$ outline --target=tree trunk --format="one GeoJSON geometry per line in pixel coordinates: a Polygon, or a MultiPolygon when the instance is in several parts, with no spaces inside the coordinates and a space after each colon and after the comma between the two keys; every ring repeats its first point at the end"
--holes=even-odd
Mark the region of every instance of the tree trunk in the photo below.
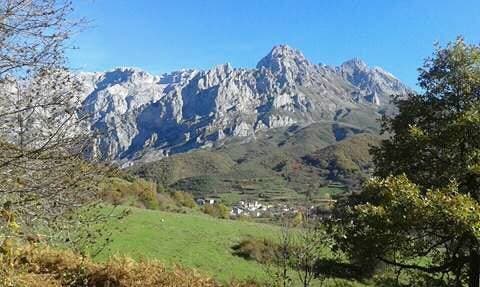
{"type": "Polygon", "coordinates": [[[469,287],[480,287],[480,256],[478,252],[474,247],[470,251],[469,276],[469,287]]]}
{"type": "Polygon", "coordinates": [[[304,274],[304,287],[309,287],[308,276],[308,268],[307,266],[309,265],[305,264],[304,269],[305,267],[304,274]]]}

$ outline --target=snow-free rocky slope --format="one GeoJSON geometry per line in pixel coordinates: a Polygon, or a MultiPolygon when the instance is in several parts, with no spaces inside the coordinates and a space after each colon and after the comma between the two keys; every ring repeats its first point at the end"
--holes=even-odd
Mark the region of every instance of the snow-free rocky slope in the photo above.
{"type": "Polygon", "coordinates": [[[359,59],[349,60],[337,68],[309,62],[302,53],[285,45],[273,47],[269,54],[259,61],[255,69],[232,68],[228,63],[206,71],[185,70],[157,76],[138,69],[122,68],[102,73],[81,73],[80,76],[86,87],[84,106],[91,115],[91,128],[100,134],[93,147],[93,155],[108,160],[129,161],[139,159],[150,161],[169,155],[219,144],[229,139],[241,137],[252,139],[262,130],[295,125],[306,126],[315,122],[331,122],[334,133],[338,122],[353,125],[360,129],[376,129],[375,119],[387,109],[392,94],[407,94],[410,90],[391,74],[377,67],[371,68],[359,59]]]}

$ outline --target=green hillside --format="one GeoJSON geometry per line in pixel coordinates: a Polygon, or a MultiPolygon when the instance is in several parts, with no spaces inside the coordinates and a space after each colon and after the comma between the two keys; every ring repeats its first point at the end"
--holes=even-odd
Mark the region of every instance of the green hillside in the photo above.
{"type": "Polygon", "coordinates": [[[208,196],[221,198],[230,204],[241,199],[260,199],[266,202],[286,202],[304,201],[307,190],[317,198],[329,197],[331,193],[337,193],[345,190],[344,186],[354,187],[368,171],[370,159],[367,148],[376,142],[376,129],[363,130],[350,124],[341,124],[337,122],[324,122],[303,126],[294,126],[269,130],[258,134],[253,138],[234,139],[207,150],[199,150],[188,153],[174,155],[158,161],[134,166],[129,171],[134,174],[173,188],[190,192],[197,196],[208,196]]]}
{"type": "MultiPolygon", "coordinates": [[[[109,224],[106,231],[112,231],[113,241],[94,259],[98,261],[105,261],[113,255],[123,255],[137,259],[156,259],[170,267],[177,266],[192,268],[202,274],[213,278],[221,282],[229,282],[233,280],[247,280],[252,279],[258,282],[265,282],[271,279],[268,270],[273,271],[272,266],[267,269],[265,265],[234,255],[234,249],[243,239],[269,239],[275,242],[281,235],[281,230],[278,226],[243,221],[218,219],[201,214],[193,213],[181,214],[142,209],[131,208],[131,214],[119,221],[115,221],[109,224]]],[[[342,286],[366,286],[356,282],[333,277],[325,286],[340,286],[338,284],[347,284],[342,286]]],[[[298,286],[297,275],[294,270],[290,270],[290,275],[294,281],[294,286],[298,286]]],[[[318,282],[314,281],[311,286],[320,286],[318,282]]]]}
{"type": "Polygon", "coordinates": [[[372,157],[369,151],[372,146],[378,145],[380,141],[380,137],[372,134],[365,133],[354,136],[330,146],[318,150],[303,157],[303,163],[317,171],[321,175],[329,180],[341,182],[345,184],[354,184],[366,177],[373,167],[372,157]]]}
{"type": "Polygon", "coordinates": [[[133,208],[131,214],[121,221],[109,226],[113,233],[112,237],[114,241],[103,251],[99,254],[97,259],[104,260],[112,255],[125,255],[138,259],[142,258],[157,259],[164,263],[172,265],[176,264],[197,269],[219,280],[226,281],[235,278],[240,279],[255,278],[261,280],[265,279],[265,269],[259,264],[254,261],[249,261],[232,254],[232,247],[243,239],[251,237],[262,238],[273,238],[278,235],[279,229],[274,226],[241,221],[223,220],[200,214],[184,214],[164,212],[133,208]]]}

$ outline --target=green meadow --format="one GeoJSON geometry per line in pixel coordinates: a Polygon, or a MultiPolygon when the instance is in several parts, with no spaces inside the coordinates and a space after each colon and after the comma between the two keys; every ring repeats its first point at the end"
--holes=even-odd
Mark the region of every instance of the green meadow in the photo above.
{"type": "Polygon", "coordinates": [[[246,260],[232,254],[232,246],[244,239],[249,237],[264,238],[273,238],[279,235],[279,228],[271,225],[262,224],[243,221],[223,220],[201,214],[193,213],[186,214],[131,208],[131,214],[120,221],[109,224],[108,228],[114,232],[112,236],[113,242],[103,251],[98,255],[97,260],[103,260],[112,255],[124,255],[139,259],[157,259],[169,265],[177,264],[196,269],[221,281],[228,281],[232,279],[253,279],[262,280],[266,278],[265,267],[254,261],[246,260]]]}

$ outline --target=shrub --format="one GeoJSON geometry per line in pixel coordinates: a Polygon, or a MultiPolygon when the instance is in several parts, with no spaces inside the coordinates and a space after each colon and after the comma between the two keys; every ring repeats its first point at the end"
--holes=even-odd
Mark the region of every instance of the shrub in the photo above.
{"type": "Polygon", "coordinates": [[[248,260],[254,260],[260,263],[269,263],[273,262],[277,255],[279,250],[278,245],[269,240],[265,239],[245,239],[238,244],[232,247],[234,255],[239,256],[248,260]]]}
{"type": "Polygon", "coordinates": [[[155,209],[159,207],[158,201],[156,195],[156,188],[154,183],[146,181],[142,179],[138,179],[134,181],[133,181],[130,188],[131,188],[131,192],[138,197],[139,201],[143,203],[147,208],[151,209],[155,209]]]}
{"type": "Polygon", "coordinates": [[[157,209],[159,205],[156,192],[157,188],[155,183],[136,178],[131,181],[115,177],[106,179],[99,185],[103,199],[116,205],[125,204],[133,205],[139,207],[145,207],[149,209],[157,209]]]}
{"type": "Polygon", "coordinates": [[[211,216],[219,218],[228,219],[229,217],[230,211],[228,207],[222,204],[216,204],[207,204],[202,207],[202,212],[211,216]]]}
{"type": "Polygon", "coordinates": [[[181,211],[180,207],[195,208],[196,204],[193,196],[189,193],[181,191],[165,192],[164,187],[152,182],[137,178],[134,178],[129,181],[123,178],[113,177],[104,180],[100,185],[101,194],[104,200],[115,205],[130,205],[138,207],[144,207],[148,209],[156,209],[174,211],[181,211]]]}
{"type": "Polygon", "coordinates": [[[169,194],[170,193],[157,193],[157,200],[159,204],[159,209],[162,210],[168,210],[176,206],[176,202],[173,199],[169,194]]]}
{"type": "Polygon", "coordinates": [[[172,197],[174,201],[176,201],[178,205],[190,208],[195,208],[196,206],[196,204],[192,194],[185,192],[179,191],[175,191],[171,193],[171,197],[172,197]]]}

